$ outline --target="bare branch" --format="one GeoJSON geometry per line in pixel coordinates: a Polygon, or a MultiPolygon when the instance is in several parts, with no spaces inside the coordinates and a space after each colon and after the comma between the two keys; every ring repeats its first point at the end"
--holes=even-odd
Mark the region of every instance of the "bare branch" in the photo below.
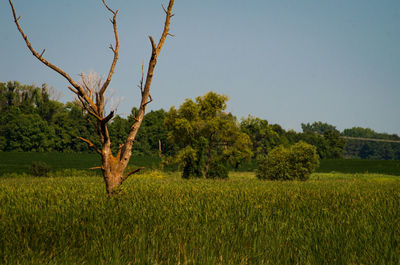
{"type": "Polygon", "coordinates": [[[89,93],[89,97],[91,98],[93,92],[91,86],[90,88],[87,82],[87,79],[83,73],[80,74],[82,82],[84,87],[89,93]]]}
{"type": "Polygon", "coordinates": [[[143,167],[139,167],[141,168],[138,168],[130,172],[121,178],[120,184],[121,183],[126,180],[129,176],[134,174],[142,170],[143,169],[145,168],[143,167]]]}
{"type": "Polygon", "coordinates": [[[142,91],[142,97],[140,105],[139,110],[131,127],[126,141],[122,150],[120,160],[127,164],[131,155],[132,146],[134,141],[142,122],[145,113],[146,107],[152,100],[150,93],[150,89],[154,72],[155,67],[157,63],[157,58],[162,48],[167,36],[168,36],[171,16],[174,0],[169,0],[169,4],[166,10],[166,15],[165,22],[162,34],[158,45],[156,45],[152,37],[153,36],[149,36],[152,48],[152,52],[151,57],[149,61],[148,68],[144,85],[142,91]]]}
{"type": "Polygon", "coordinates": [[[155,52],[156,50],[156,45],[153,38],[151,37],[153,36],[149,36],[150,41],[152,46],[152,51],[155,52]]]}
{"type": "Polygon", "coordinates": [[[163,32],[157,47],[157,53],[159,53],[164,43],[168,33],[169,32],[170,20],[172,16],[172,9],[174,2],[174,0],[170,0],[166,13],[166,18],[163,32]]]}
{"type": "Polygon", "coordinates": [[[101,150],[98,149],[91,141],[81,137],[78,137],[78,138],[88,144],[89,146],[90,147],[96,150],[96,152],[100,154],[101,156],[101,150]]]}
{"type": "Polygon", "coordinates": [[[149,100],[143,105],[145,106],[152,102],[153,100],[150,94],[149,95],[149,100]]]}
{"type": "Polygon", "coordinates": [[[147,71],[145,76],[144,65],[142,61],[142,74],[139,87],[141,91],[141,99],[138,112],[134,114],[134,121],[130,129],[126,142],[119,146],[117,157],[113,156],[107,123],[114,117],[114,110],[105,117],[105,94],[111,82],[117,62],[119,58],[119,36],[117,26],[117,20],[118,10],[113,10],[107,5],[106,0],[102,0],[103,4],[108,11],[112,13],[112,17],[109,21],[112,23],[115,42],[109,46],[113,53],[113,58],[107,75],[104,82],[100,80],[94,84],[89,76],[85,76],[82,72],[80,75],[82,81],[76,82],[64,71],[44,58],[45,49],[39,54],[33,47],[21,27],[19,23],[21,16],[17,17],[12,0],[9,0],[14,20],[18,30],[23,38],[28,48],[39,61],[65,78],[70,84],[69,88],[77,97],[76,101],[82,103],[82,108],[98,120],[88,117],[88,120],[95,123],[100,139],[101,147],[96,147],[94,143],[87,139],[81,137],[77,137],[102,156],[102,166],[90,168],[93,169],[102,169],[107,192],[110,196],[114,191],[114,189],[131,175],[136,173],[144,168],[138,168],[128,173],[122,177],[120,173],[125,171],[132,153],[132,146],[139,129],[142,123],[147,104],[153,101],[150,93],[150,89],[158,56],[167,37],[173,35],[169,33],[170,18],[174,16],[171,12],[175,0],[169,0],[169,4],[167,8],[163,5],[161,6],[166,14],[165,22],[160,40],[157,44],[150,35],[149,38],[152,49],[147,71]]]}
{"type": "MultiPolygon", "coordinates": [[[[118,10],[114,11],[110,8],[108,6],[105,1],[106,0],[102,0],[103,3],[106,8],[113,14],[113,18],[111,19],[110,20],[113,25],[114,34],[115,40],[115,47],[114,49],[112,45],[110,45],[110,49],[114,52],[114,57],[109,71],[108,76],[101,89],[99,93],[100,93],[100,98],[103,98],[103,96],[107,88],[111,81],[112,77],[114,73],[115,67],[118,60],[119,52],[119,38],[118,34],[116,18],[117,18],[118,10]]],[[[103,105],[101,104],[100,104],[98,101],[98,105],[103,105]]]]}
{"type": "Polygon", "coordinates": [[[42,57],[46,49],[43,49],[42,54],[41,52],[40,57],[42,57]]]}
{"type": "Polygon", "coordinates": [[[124,144],[120,144],[118,150],[116,157],[118,159],[120,159],[121,152],[123,148],[124,144]]]}
{"type": "Polygon", "coordinates": [[[114,11],[110,8],[108,6],[105,1],[106,0],[102,0],[102,1],[104,5],[108,10],[109,11],[113,14],[115,15],[118,11],[119,10],[115,11],[114,11]]]}
{"type": "Polygon", "coordinates": [[[100,121],[103,119],[101,117],[92,111],[86,106],[83,107],[88,111],[89,115],[90,114],[96,118],[96,119],[100,121]]]}
{"type": "Polygon", "coordinates": [[[92,167],[88,169],[90,170],[103,169],[103,167],[101,166],[96,166],[98,167],[92,167]]]}
{"type": "Polygon", "coordinates": [[[163,4],[161,4],[163,9],[166,14],[168,14],[168,12],[163,4]]]}
{"type": "Polygon", "coordinates": [[[144,74],[144,60],[142,60],[142,73],[140,83],[138,86],[139,87],[142,94],[143,94],[143,90],[144,74]]]}
{"type": "Polygon", "coordinates": [[[93,111],[92,110],[91,108],[83,98],[78,93],[77,97],[81,103],[82,104],[82,108],[86,110],[90,115],[94,116],[97,120],[101,121],[102,119],[98,114],[93,111]]]}
{"type": "Polygon", "coordinates": [[[108,123],[113,117],[114,115],[114,111],[111,111],[108,116],[103,119],[102,122],[104,124],[108,123]]]}
{"type": "Polygon", "coordinates": [[[40,54],[33,48],[26,35],[23,31],[18,21],[19,20],[21,16],[20,15],[17,19],[15,9],[11,0],[9,0],[9,3],[11,7],[14,19],[14,21],[19,31],[26,43],[29,49],[33,54],[36,57],[43,63],[66,78],[71,84],[73,87],[78,88],[79,86],[69,75],[59,68],[40,56],[40,54]]]}
{"type": "Polygon", "coordinates": [[[69,89],[74,93],[78,95],[78,91],[77,91],[70,86],[68,86],[68,90],[69,89]]]}
{"type": "Polygon", "coordinates": [[[115,54],[115,49],[113,47],[111,43],[109,47],[115,54]]]}
{"type": "MultiPolygon", "coordinates": [[[[11,7],[14,19],[15,25],[16,23],[17,28],[24,40],[28,48],[36,58],[48,67],[50,68],[64,77],[75,89],[84,99],[92,108],[94,112],[97,112],[97,108],[96,106],[85,93],[80,85],[76,82],[64,71],[47,60],[43,58],[43,54],[45,50],[40,54],[35,50],[28,39],[27,35],[25,34],[20,25],[18,21],[21,17],[20,15],[17,19],[14,6],[11,0],[9,0],[9,3],[11,7]]],[[[72,90],[75,94],[74,90],[72,90]]]]}

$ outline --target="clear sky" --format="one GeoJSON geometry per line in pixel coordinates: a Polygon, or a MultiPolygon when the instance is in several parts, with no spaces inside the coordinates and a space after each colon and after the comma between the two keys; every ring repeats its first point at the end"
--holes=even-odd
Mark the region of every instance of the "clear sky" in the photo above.
{"type": "MultiPolygon", "coordinates": [[[[300,130],[300,124],[317,121],[328,122],[341,130],[355,126],[368,127],[380,132],[400,134],[400,0],[176,0],[170,32],[177,37],[168,39],[159,58],[151,91],[154,100],[150,105],[151,109],[169,109],[172,105],[179,106],[185,98],[193,98],[212,90],[229,96],[228,109],[239,118],[245,117],[249,114],[280,124],[287,129],[300,130]]],[[[100,0],[13,0],[17,13],[22,15],[20,22],[35,48],[40,52],[45,48],[45,57],[77,79],[80,72],[95,71],[106,75],[113,55],[107,46],[114,42],[112,28],[108,20],[110,15],[103,7],[100,0]]],[[[111,86],[115,91],[115,98],[124,98],[118,109],[118,114],[127,115],[132,107],[138,105],[140,93],[137,87],[141,74],[141,63],[143,59],[147,62],[151,50],[147,35],[159,39],[165,17],[161,7],[162,0],[109,0],[108,4],[114,9],[119,9],[118,23],[120,38],[120,57],[111,86]]],[[[17,80],[22,83],[39,85],[46,83],[63,92],[63,101],[71,100],[72,96],[63,78],[39,62],[28,50],[13,22],[8,1],[4,0],[0,2],[0,81],[17,80]]]]}

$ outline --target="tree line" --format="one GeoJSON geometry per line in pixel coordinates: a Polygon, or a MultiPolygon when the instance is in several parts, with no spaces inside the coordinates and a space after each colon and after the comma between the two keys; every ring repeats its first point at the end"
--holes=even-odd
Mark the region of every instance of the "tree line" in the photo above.
{"type": "MultiPolygon", "coordinates": [[[[288,147],[300,141],[310,144],[316,147],[320,159],[352,158],[375,159],[400,159],[400,142],[400,137],[395,134],[378,133],[368,128],[354,127],[340,132],[335,126],[322,122],[302,124],[302,132],[284,129],[278,124],[271,124],[266,120],[251,116],[240,120],[225,111],[228,97],[211,92],[194,100],[188,99],[178,108],[173,107],[167,112],[162,109],[148,112],[143,119],[143,123],[135,140],[133,151],[135,154],[157,156],[161,154],[172,162],[190,156],[202,158],[193,161],[206,171],[210,169],[210,163],[217,161],[228,161],[237,168],[243,160],[266,156],[274,148],[280,146],[288,147]],[[353,138],[381,139],[393,140],[393,142],[378,142],[353,138]]],[[[78,136],[89,140],[94,144],[100,146],[96,130],[96,120],[82,108],[79,101],[63,103],[51,98],[48,86],[44,84],[40,87],[33,85],[23,85],[16,81],[0,83],[0,151],[37,152],[94,152],[88,145],[80,140],[78,136]]],[[[109,133],[114,142],[112,152],[117,152],[116,148],[125,141],[138,110],[134,107],[127,117],[115,116],[109,125],[109,133]]]]}

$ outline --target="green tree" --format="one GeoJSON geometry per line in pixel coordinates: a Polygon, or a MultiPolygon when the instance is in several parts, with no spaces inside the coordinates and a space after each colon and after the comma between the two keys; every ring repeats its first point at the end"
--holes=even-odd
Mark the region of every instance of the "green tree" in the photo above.
{"type": "Polygon", "coordinates": [[[170,109],[165,119],[165,124],[168,130],[168,140],[179,148],[179,150],[172,160],[183,166],[183,177],[211,177],[209,173],[211,169],[214,178],[216,170],[209,168],[218,164],[219,169],[217,171],[223,172],[221,165],[226,166],[227,164],[236,165],[242,161],[251,157],[252,153],[250,149],[251,143],[248,135],[240,131],[239,125],[235,117],[230,113],[225,112],[228,97],[210,92],[201,97],[197,97],[195,101],[188,99],[177,109],[173,107],[170,109]]]}
{"type": "Polygon", "coordinates": [[[345,155],[349,157],[353,157],[365,159],[381,159],[386,160],[395,159],[399,159],[400,147],[400,137],[395,134],[379,133],[369,128],[353,127],[354,128],[344,130],[342,135],[346,137],[351,137],[353,138],[347,139],[347,143],[345,147],[345,155]],[[373,140],[375,139],[379,139],[379,142],[373,140]],[[386,142],[381,140],[388,140],[386,142]]]}
{"type": "Polygon", "coordinates": [[[93,150],[88,148],[87,144],[81,141],[77,136],[78,135],[89,140],[98,146],[99,142],[96,136],[96,128],[94,119],[86,112],[82,110],[78,102],[69,102],[64,107],[62,111],[55,114],[54,117],[54,121],[50,124],[54,129],[55,136],[54,143],[54,150],[61,152],[68,152],[72,151],[79,152],[92,152],[93,150]]]}
{"type": "Polygon", "coordinates": [[[268,154],[273,148],[282,144],[287,144],[287,140],[284,138],[283,131],[277,131],[277,126],[269,125],[267,120],[263,120],[249,115],[247,119],[242,119],[240,126],[242,132],[246,133],[250,137],[252,144],[252,151],[255,157],[263,156],[268,154]]]}
{"type": "MultiPolygon", "coordinates": [[[[164,125],[164,120],[167,114],[163,109],[158,110],[153,110],[146,114],[142,123],[140,132],[139,131],[134,144],[134,153],[142,155],[159,155],[159,144],[161,144],[163,154],[164,153],[169,153],[172,147],[173,146],[167,144],[167,137],[168,133],[164,125]]],[[[133,108],[130,115],[126,118],[117,115],[112,121],[109,126],[109,133],[113,140],[113,153],[117,152],[119,145],[124,143],[125,140],[129,133],[130,128],[135,116],[138,111],[136,108],[133,108]]]]}
{"type": "Polygon", "coordinates": [[[8,137],[7,142],[6,151],[37,151],[41,152],[46,151],[51,151],[52,141],[53,137],[53,133],[46,122],[42,120],[38,114],[26,114],[20,113],[15,116],[5,125],[4,130],[5,134],[8,137]]]}
{"type": "Polygon", "coordinates": [[[300,135],[300,140],[313,145],[317,148],[317,151],[321,159],[334,159],[343,157],[343,152],[346,142],[341,136],[339,131],[337,130],[335,126],[325,123],[319,121],[311,124],[301,124],[304,133],[300,135]]]}
{"type": "Polygon", "coordinates": [[[328,131],[337,131],[336,127],[327,123],[326,123],[319,121],[311,124],[309,123],[306,124],[302,123],[301,125],[303,132],[307,133],[308,132],[309,132],[321,135],[328,131]]]}

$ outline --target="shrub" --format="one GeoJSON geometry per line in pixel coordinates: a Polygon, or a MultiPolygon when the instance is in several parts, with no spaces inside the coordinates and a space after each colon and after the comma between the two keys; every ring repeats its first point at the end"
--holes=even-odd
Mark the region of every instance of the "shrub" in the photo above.
{"type": "Polygon", "coordinates": [[[46,176],[48,176],[49,171],[50,173],[50,169],[51,169],[49,165],[43,162],[32,162],[32,163],[29,169],[30,174],[37,177],[46,176]]]}
{"type": "Polygon", "coordinates": [[[309,144],[300,141],[289,148],[281,146],[275,148],[263,159],[259,163],[256,175],[259,179],[280,180],[307,180],[311,174],[317,167],[319,164],[319,158],[315,147],[309,144]]]}
{"type": "Polygon", "coordinates": [[[194,177],[198,178],[203,176],[200,164],[201,160],[196,159],[197,155],[194,149],[190,147],[188,147],[184,149],[178,155],[177,161],[182,161],[183,167],[183,171],[182,176],[184,179],[188,179],[194,177]]]}
{"type": "Polygon", "coordinates": [[[211,163],[210,162],[210,167],[208,172],[206,178],[215,179],[227,179],[228,177],[228,169],[224,164],[222,161],[216,161],[211,163]]]}

